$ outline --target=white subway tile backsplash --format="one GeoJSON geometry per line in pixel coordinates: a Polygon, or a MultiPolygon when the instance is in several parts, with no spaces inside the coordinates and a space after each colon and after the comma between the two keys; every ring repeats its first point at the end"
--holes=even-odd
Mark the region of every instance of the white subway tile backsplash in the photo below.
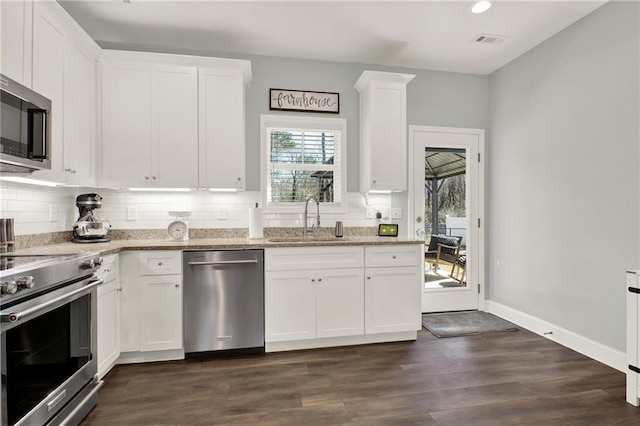
{"type": "MultiPolygon", "coordinates": [[[[248,228],[249,209],[262,202],[260,192],[219,193],[204,191],[197,191],[186,194],[162,193],[140,193],[122,192],[106,189],[76,188],[43,188],[3,182],[0,186],[0,209],[3,217],[16,217],[16,235],[63,231],[71,229],[77,218],[78,212],[75,206],[75,198],[78,194],[94,192],[103,196],[103,207],[95,212],[98,218],[110,222],[113,229],[164,229],[174,218],[167,213],[171,211],[191,211],[193,215],[188,218],[189,225],[193,228],[248,228]],[[137,220],[127,220],[127,207],[135,207],[137,211],[137,220]],[[58,221],[49,222],[49,206],[53,206],[57,211],[58,221]]],[[[388,212],[391,206],[391,196],[387,194],[379,194],[364,196],[358,193],[347,193],[343,211],[324,212],[321,205],[321,221],[323,227],[332,227],[338,219],[346,226],[373,227],[379,222],[375,219],[365,219],[367,206],[383,212],[388,212]]],[[[303,227],[303,212],[299,209],[289,209],[285,211],[271,211],[265,214],[265,227],[303,227]]]]}

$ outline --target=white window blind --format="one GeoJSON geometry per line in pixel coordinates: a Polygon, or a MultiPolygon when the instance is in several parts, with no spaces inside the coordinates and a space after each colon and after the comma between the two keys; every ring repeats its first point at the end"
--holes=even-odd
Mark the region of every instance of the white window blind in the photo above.
{"type": "Polygon", "coordinates": [[[310,195],[316,195],[321,203],[341,203],[341,135],[339,131],[331,130],[271,127],[267,128],[268,150],[268,176],[267,201],[272,204],[299,202],[304,202],[310,195]]]}

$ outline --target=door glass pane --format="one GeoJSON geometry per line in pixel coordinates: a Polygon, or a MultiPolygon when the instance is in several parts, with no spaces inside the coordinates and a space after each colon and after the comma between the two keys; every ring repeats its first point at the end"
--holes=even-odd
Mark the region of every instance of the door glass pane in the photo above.
{"type": "Polygon", "coordinates": [[[425,274],[425,289],[434,289],[466,287],[467,228],[468,224],[467,199],[467,153],[465,149],[442,148],[429,147],[425,149],[424,188],[425,274]]]}

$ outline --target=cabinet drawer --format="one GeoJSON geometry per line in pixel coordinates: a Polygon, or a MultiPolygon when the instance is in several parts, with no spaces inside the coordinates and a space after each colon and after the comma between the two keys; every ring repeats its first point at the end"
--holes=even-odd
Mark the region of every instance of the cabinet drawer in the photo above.
{"type": "Polygon", "coordinates": [[[400,245],[378,246],[366,247],[365,252],[365,267],[387,267],[410,266],[420,266],[423,254],[423,246],[416,244],[411,245],[400,245]]]}
{"type": "Polygon", "coordinates": [[[364,262],[364,251],[363,247],[355,246],[332,246],[330,247],[308,247],[286,248],[270,248],[265,250],[265,270],[270,271],[276,271],[310,269],[316,270],[321,269],[328,269],[362,267],[364,262]]]}
{"type": "Polygon", "coordinates": [[[114,254],[112,255],[104,256],[102,265],[99,268],[97,272],[98,277],[102,279],[106,283],[114,280],[119,278],[119,254],[114,254]]]}
{"type": "Polygon", "coordinates": [[[141,251],[139,253],[140,267],[139,274],[144,276],[147,275],[157,275],[180,274],[182,273],[182,251],[141,251]]]}

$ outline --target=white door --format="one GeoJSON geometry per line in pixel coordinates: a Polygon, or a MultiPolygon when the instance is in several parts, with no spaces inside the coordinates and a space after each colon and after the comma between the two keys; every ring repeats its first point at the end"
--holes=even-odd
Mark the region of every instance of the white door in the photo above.
{"type": "Polygon", "coordinates": [[[484,275],[483,256],[483,165],[484,129],[463,129],[417,126],[410,126],[410,149],[412,153],[410,170],[412,193],[409,221],[412,235],[429,242],[431,235],[462,237],[457,258],[460,262],[452,272],[453,263],[444,261],[426,263],[422,296],[422,312],[437,312],[461,310],[483,309],[484,291],[482,279],[484,275]],[[457,169],[450,165],[457,159],[457,169]],[[433,198],[440,202],[433,204],[433,198]],[[464,268],[459,264],[464,261],[464,268]]]}

